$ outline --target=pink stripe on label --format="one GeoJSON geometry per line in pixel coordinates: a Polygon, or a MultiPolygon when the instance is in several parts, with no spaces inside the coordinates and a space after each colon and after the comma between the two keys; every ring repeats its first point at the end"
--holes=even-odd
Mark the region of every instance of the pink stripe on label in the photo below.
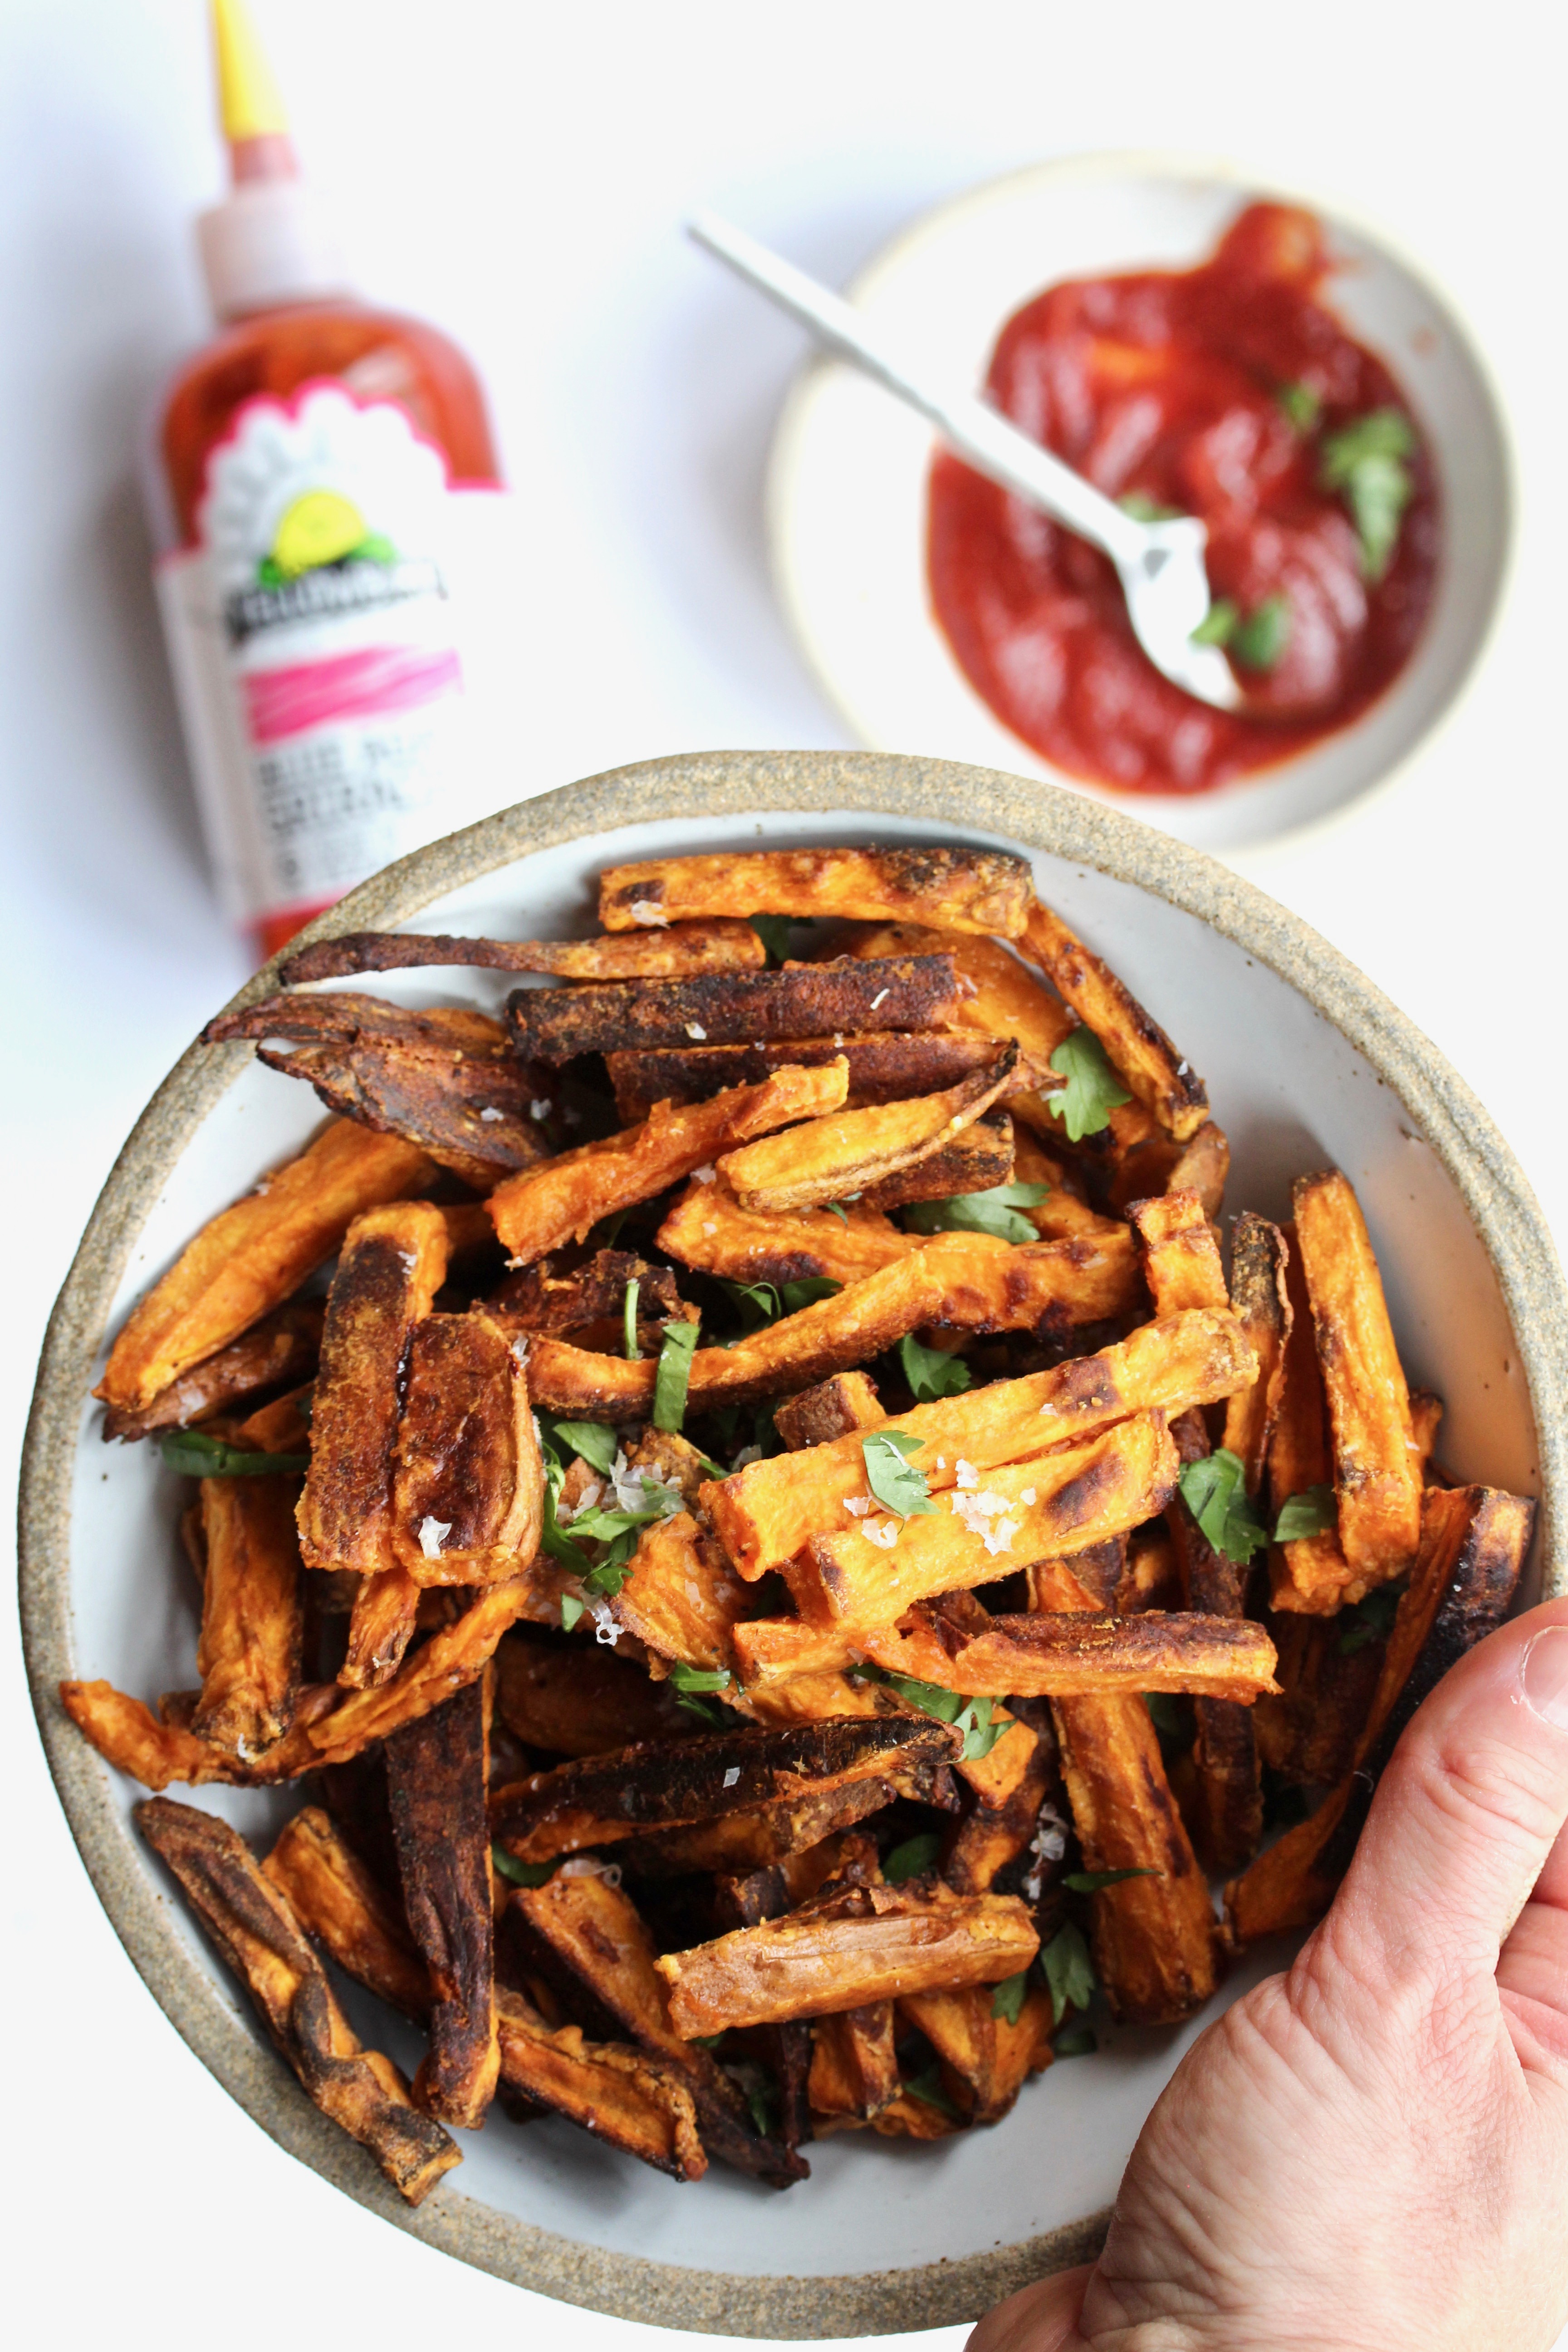
{"type": "Polygon", "coordinates": [[[248,732],[257,747],[268,745],[331,721],[396,714],[462,688],[461,667],[457,650],[387,646],[350,652],[326,660],[247,674],[244,677],[248,732]]]}

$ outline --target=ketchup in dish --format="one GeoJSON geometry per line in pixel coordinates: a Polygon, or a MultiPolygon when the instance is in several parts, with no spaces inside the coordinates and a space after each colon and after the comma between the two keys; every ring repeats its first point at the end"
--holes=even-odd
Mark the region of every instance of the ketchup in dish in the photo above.
{"type": "Polygon", "coordinates": [[[1113,567],[1104,555],[943,451],[931,474],[928,565],[934,612],[966,677],[1000,719],[1047,761],[1079,777],[1133,793],[1198,793],[1282,759],[1355,718],[1384,690],[1410,656],[1432,599],[1438,552],[1438,499],[1431,466],[1401,388],[1382,362],[1351,338],[1320,295],[1330,268],[1318,222],[1299,210],[1258,203],[1240,213],[1210,260],[1187,272],[1152,271],[1059,284],[1029,301],[1004,327],[986,378],[989,396],[1013,421],[1138,515],[1194,514],[1208,526],[1207,570],[1215,604],[1203,634],[1224,645],[1247,696],[1244,711],[1224,713],[1194,701],[1154,669],[1136,644],[1113,567]]]}

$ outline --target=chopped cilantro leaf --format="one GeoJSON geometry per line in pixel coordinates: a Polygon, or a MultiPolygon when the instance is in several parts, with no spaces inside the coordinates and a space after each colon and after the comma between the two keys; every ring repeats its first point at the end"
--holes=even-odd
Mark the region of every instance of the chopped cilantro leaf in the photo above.
{"type": "Polygon", "coordinates": [[[901,2083],[900,2087],[902,2093],[935,2108],[955,2120],[959,2118],[959,2110],[942,2088],[939,2065],[934,2062],[919,2074],[901,2083]]]}
{"type": "Polygon", "coordinates": [[[683,1425],[692,1360],[700,1328],[698,1323],[671,1321],[666,1325],[656,1375],[652,1422],[655,1428],[668,1433],[679,1433],[683,1425]]]}
{"type": "Polygon", "coordinates": [[[1338,1648],[1341,1655],[1351,1656],[1375,1640],[1384,1639],[1392,1629],[1398,1610],[1400,1591],[1386,1585],[1376,1589],[1357,1604],[1343,1613],[1348,1622],[1339,1640],[1338,1648]]]}
{"type": "Polygon", "coordinates": [[[624,1352],[627,1360],[641,1360],[637,1339],[637,1307],[640,1286],[639,1281],[635,1278],[628,1281],[626,1286],[624,1304],[624,1352]]]}
{"type": "Polygon", "coordinates": [[[929,1234],[950,1230],[983,1232],[1016,1244],[1037,1241],[1037,1230],[1019,1210],[1039,1204],[1052,1189],[1046,1184],[1009,1182],[977,1192],[915,1203],[905,1212],[906,1224],[913,1231],[929,1234]]]}
{"type": "Polygon", "coordinates": [[[941,1832],[926,1832],[918,1833],[903,1841],[890,1850],[882,1864],[882,1874],[887,1883],[898,1885],[921,1874],[934,1867],[942,1842],[941,1832]]]}
{"type": "Polygon", "coordinates": [[[1274,1540],[1280,1542],[1297,1540],[1335,1531],[1337,1528],[1337,1508],[1332,1487],[1322,1484],[1287,1497],[1279,1514],[1274,1531],[1274,1540]]]}
{"type": "Polygon", "coordinates": [[[1162,503],[1147,493],[1131,489],[1119,497],[1116,502],[1122,511],[1137,521],[1150,523],[1180,518],[1183,510],[1162,503]]]}
{"type": "Polygon", "coordinates": [[[906,1335],[898,1347],[900,1362],[910,1390],[917,1402],[925,1402],[963,1392],[970,1387],[972,1375],[962,1356],[926,1347],[912,1333],[906,1335]]]}
{"type": "Polygon", "coordinates": [[[492,1865],[500,1875],[516,1885],[529,1888],[536,1888],[545,1884],[553,1874],[562,1856],[542,1863],[530,1864],[517,1861],[498,1843],[493,1843],[491,1851],[492,1865]]]}
{"type": "Polygon", "coordinates": [[[1068,1139],[1075,1142],[1106,1129],[1111,1109],[1133,1099],[1121,1084],[1098,1037],[1085,1025],[1079,1024],[1050,1055],[1050,1067],[1068,1080],[1065,1088],[1046,1097],[1052,1115],[1063,1119],[1068,1139]]]}
{"type": "Polygon", "coordinates": [[[1059,2058],[1069,2058],[1095,2053],[1098,2048],[1098,2039],[1092,2028],[1082,2024],[1074,2024],[1058,2032],[1052,2042],[1053,2053],[1059,2058]]]}
{"type": "Polygon", "coordinates": [[[1081,2011],[1086,2009],[1096,1989],[1097,1980],[1083,1936],[1076,1925],[1069,1922],[1059,1929],[1054,1938],[1040,1951],[1039,1961],[1052,2000],[1054,2022],[1059,2026],[1069,2006],[1081,2011]]]}
{"type": "Polygon", "coordinates": [[[752,927],[763,944],[771,966],[782,965],[790,953],[790,936],[795,918],[780,915],[753,915],[750,919],[752,927]]]}
{"type": "Polygon", "coordinates": [[[1237,664],[1259,673],[1273,669],[1282,656],[1289,641],[1291,624],[1289,602],[1281,593],[1268,597],[1241,621],[1229,638],[1229,649],[1237,664]]]}
{"type": "Polygon", "coordinates": [[[1238,1565],[1246,1566],[1269,1540],[1268,1527],[1246,1492],[1244,1465],[1236,1454],[1222,1447],[1208,1456],[1183,1466],[1179,1477],[1181,1493],[1205,1537],[1214,1549],[1238,1565]]]}
{"type": "Polygon", "coordinates": [[[301,1473],[310,1469],[310,1454],[270,1453],[240,1449],[195,1429],[170,1432],[159,1440],[159,1448],[164,1465],[177,1473],[195,1478],[301,1473]]]}
{"type": "Polygon", "coordinates": [[[1298,381],[1279,385],[1275,397],[1279,407],[1298,432],[1305,437],[1316,428],[1322,406],[1321,395],[1310,384],[1298,381]]]}
{"type": "Polygon", "coordinates": [[[998,1983],[994,1990],[991,2013],[994,2018],[1005,2020],[1010,2027],[1017,2024],[1026,1995],[1028,1973],[1026,1969],[998,1983]]]}
{"type": "Polygon", "coordinates": [[[923,1474],[914,1468],[906,1457],[921,1450],[921,1441],[900,1432],[875,1432],[863,1436],[861,1447],[868,1485],[873,1495],[889,1511],[901,1517],[935,1513],[936,1506],[930,1498],[928,1484],[923,1474]]]}
{"type": "Polygon", "coordinates": [[[598,1423],[580,1421],[554,1421],[550,1425],[550,1435],[563,1444],[604,1476],[609,1474],[618,1449],[618,1442],[614,1429],[598,1423]]]}
{"type": "Polygon", "coordinates": [[[1363,575],[1374,583],[1384,576],[1396,547],[1404,512],[1413,494],[1414,483],[1408,462],[1417,446],[1414,428],[1400,411],[1385,407],[1367,414],[1323,439],[1320,478],[1324,488],[1343,492],[1361,541],[1363,575]]]}
{"type": "Polygon", "coordinates": [[[1190,633],[1191,641],[1196,644],[1224,646],[1233,637],[1240,620],[1239,607],[1230,598],[1220,598],[1212,602],[1207,614],[1190,633]]]}
{"type": "Polygon", "coordinates": [[[567,1593],[561,1596],[561,1614],[563,1629],[568,1631],[574,1630],[584,1612],[585,1604],[580,1597],[567,1593]]]}

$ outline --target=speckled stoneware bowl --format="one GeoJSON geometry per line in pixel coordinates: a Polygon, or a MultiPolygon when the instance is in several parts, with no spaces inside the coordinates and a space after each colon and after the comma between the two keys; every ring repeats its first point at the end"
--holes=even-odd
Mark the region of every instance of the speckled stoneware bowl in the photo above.
{"type": "MultiPolygon", "coordinates": [[[[845,2135],[812,2149],[813,2179],[781,2197],[717,2168],[700,2186],[679,2187],[549,2119],[520,2131],[500,2115],[465,2142],[465,2164],[417,2212],[405,2208],[363,2154],[306,2101],[129,1823],[136,1791],[86,1748],[58,1706],[58,1678],[100,1675],[143,1696],[192,1680],[195,1616],[174,1541],[177,1486],[149,1447],[103,1447],[88,1396],[107,1335],[201,1222],[297,1146],[320,1116],[312,1097],[234,1045],[187,1053],[140,1121],[100,1201],[48,1330],[27,1444],[22,1508],[24,1618],[36,1704],[58,1786],[87,1866],[131,1957],[189,2045],[278,2143],[363,2203],[456,2257],[552,2295],[621,2315],[730,2336],[827,2338],[963,2321],[1036,2275],[1091,2255],[1141,2119],[1204,2019],[1177,2032],[1111,2032],[1098,2055],[1051,2068],[999,2127],[923,2147],[845,2135]]],[[[971,841],[1029,855],[1040,889],[1115,965],[1203,1071],[1236,1150],[1231,1202],[1280,1214],[1292,1173],[1334,1160],[1349,1171],[1365,1205],[1411,1377],[1447,1398],[1442,1455],[1457,1474],[1542,1495],[1545,1509],[1530,1594],[1568,1589],[1563,1547],[1568,1474],[1568,1295],[1536,1202],[1484,1111],[1422,1036],[1338,954],[1261,894],[1204,856],[1083,797],[987,771],[875,754],[729,754],[658,761],[562,789],[437,844],[370,881],[306,935],[393,925],[553,937],[591,930],[597,868],[657,852],[847,842],[971,841]]],[[[502,975],[393,974],[363,983],[418,1003],[500,995],[502,975]]],[[[279,1793],[204,1790],[194,1799],[263,1837],[292,1801],[279,1793]]],[[[407,2030],[351,1988],[355,2024],[406,2064],[415,2053],[407,2030]]],[[[1280,1961],[1273,1950],[1234,1975],[1222,2000],[1280,1961]]],[[[269,967],[237,1003],[272,988],[269,967]]]]}

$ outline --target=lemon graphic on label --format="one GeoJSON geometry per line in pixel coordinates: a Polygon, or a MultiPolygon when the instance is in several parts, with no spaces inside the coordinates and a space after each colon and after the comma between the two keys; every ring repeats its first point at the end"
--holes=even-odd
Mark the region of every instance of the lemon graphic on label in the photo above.
{"type": "Polygon", "coordinates": [[[291,502],[279,521],[270,553],[277,572],[287,581],[308,571],[339,562],[357,549],[368,536],[363,517],[353,501],[334,490],[310,490],[291,502]]]}

